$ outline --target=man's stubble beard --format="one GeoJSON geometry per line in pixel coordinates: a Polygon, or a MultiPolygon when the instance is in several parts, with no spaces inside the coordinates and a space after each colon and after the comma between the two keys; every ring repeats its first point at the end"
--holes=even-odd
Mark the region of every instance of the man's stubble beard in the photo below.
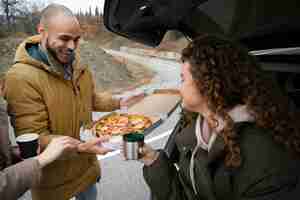
{"type": "MultiPolygon", "coordinates": [[[[46,40],[46,48],[49,53],[59,62],[61,63],[61,61],[59,59],[57,53],[58,55],[58,49],[52,48],[51,47],[49,43],[48,37],[46,40]]],[[[75,59],[75,48],[74,50],[70,49],[68,49],[68,60],[67,58],[68,62],[66,63],[62,63],[63,65],[68,64],[68,65],[72,65],[72,64],[75,59]]]]}
{"type": "Polygon", "coordinates": [[[59,62],[61,62],[58,57],[57,54],[56,50],[55,49],[50,47],[49,41],[47,37],[46,42],[46,44],[45,45],[47,50],[51,55],[51,56],[55,57],[53,58],[55,59],[59,62]]]}

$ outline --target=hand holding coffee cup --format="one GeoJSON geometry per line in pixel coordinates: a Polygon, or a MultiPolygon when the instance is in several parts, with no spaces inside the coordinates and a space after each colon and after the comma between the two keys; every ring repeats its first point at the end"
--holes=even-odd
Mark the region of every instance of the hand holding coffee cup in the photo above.
{"type": "Polygon", "coordinates": [[[31,133],[27,134],[23,134],[17,137],[16,140],[17,143],[19,147],[21,156],[24,159],[32,157],[37,156],[38,152],[39,142],[38,143],[39,137],[39,135],[34,133],[31,133]]]}
{"type": "Polygon", "coordinates": [[[146,165],[146,166],[150,166],[158,157],[159,156],[159,152],[150,147],[149,145],[145,144],[140,150],[141,158],[138,160],[140,161],[146,165]]]}

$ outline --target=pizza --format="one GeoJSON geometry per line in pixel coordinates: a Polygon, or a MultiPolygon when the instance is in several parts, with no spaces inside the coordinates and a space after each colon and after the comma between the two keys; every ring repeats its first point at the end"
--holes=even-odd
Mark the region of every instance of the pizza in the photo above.
{"type": "Polygon", "coordinates": [[[93,129],[97,136],[104,135],[112,135],[110,136],[123,135],[128,133],[137,132],[142,132],[146,129],[150,127],[152,124],[152,122],[150,118],[143,115],[135,114],[115,113],[108,116],[102,118],[95,122],[93,126],[93,129]]]}

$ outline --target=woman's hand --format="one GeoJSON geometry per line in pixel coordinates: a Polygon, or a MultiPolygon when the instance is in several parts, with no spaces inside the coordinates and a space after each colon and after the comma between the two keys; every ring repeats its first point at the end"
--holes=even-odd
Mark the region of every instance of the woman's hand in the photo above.
{"type": "Polygon", "coordinates": [[[78,152],[89,153],[95,154],[99,154],[103,155],[114,150],[110,149],[109,149],[102,146],[101,143],[106,142],[111,138],[108,136],[102,136],[97,138],[91,139],[85,142],[78,145],[78,152]]]}
{"type": "Polygon", "coordinates": [[[142,156],[143,157],[139,160],[147,166],[149,166],[158,158],[159,154],[159,152],[151,148],[149,145],[145,144],[144,146],[140,148],[140,152],[142,156]]]}
{"type": "Polygon", "coordinates": [[[68,151],[73,151],[77,150],[77,147],[80,143],[80,141],[75,139],[71,137],[66,136],[63,136],[59,137],[53,138],[42,153],[35,157],[39,162],[42,168],[55,160],[60,156],[61,156],[63,152],[68,151]]]}

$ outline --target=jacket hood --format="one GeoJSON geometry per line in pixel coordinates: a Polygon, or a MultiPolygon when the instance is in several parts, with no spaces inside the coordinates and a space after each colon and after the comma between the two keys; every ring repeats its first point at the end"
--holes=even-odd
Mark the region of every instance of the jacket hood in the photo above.
{"type": "MultiPolygon", "coordinates": [[[[33,45],[38,45],[41,41],[41,37],[40,35],[36,35],[28,38],[23,41],[18,47],[15,54],[14,63],[19,63],[26,64],[45,70],[55,75],[59,76],[63,76],[63,74],[62,74],[56,70],[55,69],[55,68],[44,63],[36,59],[31,56],[30,55],[27,50],[27,47],[33,45]]],[[[79,51],[77,48],[76,53],[75,60],[72,66],[74,71],[75,75],[78,74],[86,68],[86,66],[80,64],[80,60],[79,51]]]]}

